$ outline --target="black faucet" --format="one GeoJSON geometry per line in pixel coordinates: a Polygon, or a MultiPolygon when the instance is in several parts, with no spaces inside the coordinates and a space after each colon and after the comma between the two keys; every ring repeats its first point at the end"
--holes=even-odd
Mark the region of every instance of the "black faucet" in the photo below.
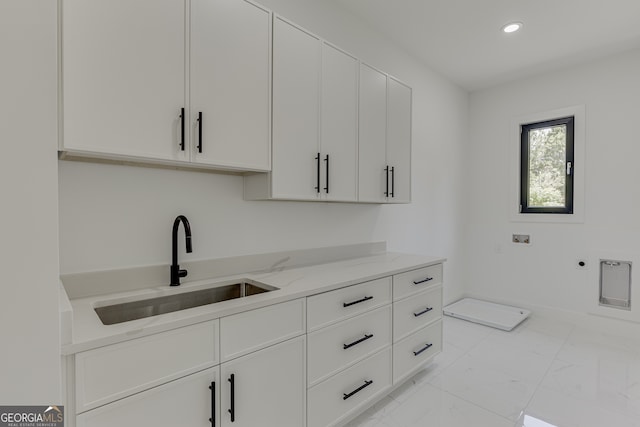
{"type": "Polygon", "coordinates": [[[177,235],[180,222],[184,224],[185,233],[186,253],[192,253],[191,234],[190,225],[186,217],[180,214],[174,221],[172,233],[172,254],[171,277],[170,286],[180,286],[180,278],[187,276],[187,270],[181,270],[178,264],[177,245],[177,235]]]}

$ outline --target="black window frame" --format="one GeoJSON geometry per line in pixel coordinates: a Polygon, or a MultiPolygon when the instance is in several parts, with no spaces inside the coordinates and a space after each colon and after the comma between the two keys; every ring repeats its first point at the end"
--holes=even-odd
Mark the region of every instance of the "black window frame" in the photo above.
{"type": "Polygon", "coordinates": [[[575,164],[574,159],[575,137],[575,116],[569,116],[560,118],[525,124],[521,124],[520,128],[521,132],[520,143],[520,213],[533,214],[573,214],[574,191],[574,176],[575,164]],[[565,185],[565,203],[564,207],[532,207],[528,205],[529,195],[529,131],[536,129],[556,126],[558,125],[566,125],[566,148],[565,171],[566,176],[565,185]]]}

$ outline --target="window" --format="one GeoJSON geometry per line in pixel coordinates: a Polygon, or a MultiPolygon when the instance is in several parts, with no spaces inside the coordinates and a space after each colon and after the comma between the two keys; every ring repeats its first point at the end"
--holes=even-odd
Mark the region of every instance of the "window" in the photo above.
{"type": "Polygon", "coordinates": [[[520,125],[520,213],[541,214],[573,214],[574,164],[574,116],[520,125]]]}

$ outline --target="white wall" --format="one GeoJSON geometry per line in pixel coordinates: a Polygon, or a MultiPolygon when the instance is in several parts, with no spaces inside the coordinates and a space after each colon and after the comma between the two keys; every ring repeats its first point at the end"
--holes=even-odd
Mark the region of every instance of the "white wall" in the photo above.
{"type": "Polygon", "coordinates": [[[36,0],[3,0],[0,4],[0,52],[2,59],[0,70],[0,136],[3,151],[0,157],[0,180],[2,239],[0,250],[2,281],[0,288],[0,405],[39,405],[60,404],[60,355],[58,313],[58,266],[57,155],[56,151],[57,135],[56,2],[36,0]]]}
{"type": "Polygon", "coordinates": [[[640,139],[638,131],[640,116],[640,51],[632,51],[611,58],[473,93],[470,99],[470,144],[467,156],[467,199],[465,208],[467,212],[465,278],[468,293],[484,298],[528,305],[536,305],[583,313],[592,312],[640,321],[640,276],[633,275],[636,287],[632,313],[597,308],[598,276],[598,262],[600,258],[615,257],[636,262],[633,267],[640,270],[640,191],[637,186],[640,181],[640,139]],[[510,144],[516,144],[510,124],[513,117],[581,104],[586,108],[586,165],[574,165],[585,168],[585,222],[577,224],[548,224],[509,222],[509,170],[508,161],[510,144]],[[530,233],[533,244],[529,247],[510,243],[511,233],[530,233]],[[583,271],[575,267],[578,258],[587,258],[589,270],[583,271]]]}
{"type": "Polygon", "coordinates": [[[455,298],[461,291],[458,270],[460,255],[458,242],[461,219],[461,160],[466,137],[468,94],[423,66],[343,11],[326,2],[303,0],[265,0],[262,4],[368,62],[396,76],[413,87],[413,204],[397,206],[278,202],[247,202],[242,199],[242,177],[195,172],[60,161],[60,236],[61,272],[66,273],[170,262],[170,229],[176,214],[185,214],[190,220],[194,235],[194,252],[183,259],[203,259],[292,249],[386,240],[390,250],[438,255],[450,258],[446,270],[448,288],[446,298],[455,298]]]}

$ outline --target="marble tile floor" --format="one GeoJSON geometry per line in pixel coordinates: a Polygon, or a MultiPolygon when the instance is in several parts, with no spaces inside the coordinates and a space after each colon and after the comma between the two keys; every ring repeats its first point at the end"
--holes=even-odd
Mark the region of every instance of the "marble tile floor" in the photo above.
{"type": "Polygon", "coordinates": [[[579,322],[546,318],[534,314],[510,333],[448,317],[444,318],[444,349],[428,367],[350,423],[346,427],[640,427],[640,324],[636,333],[625,336],[614,328],[602,331],[586,327],[579,322]]]}

